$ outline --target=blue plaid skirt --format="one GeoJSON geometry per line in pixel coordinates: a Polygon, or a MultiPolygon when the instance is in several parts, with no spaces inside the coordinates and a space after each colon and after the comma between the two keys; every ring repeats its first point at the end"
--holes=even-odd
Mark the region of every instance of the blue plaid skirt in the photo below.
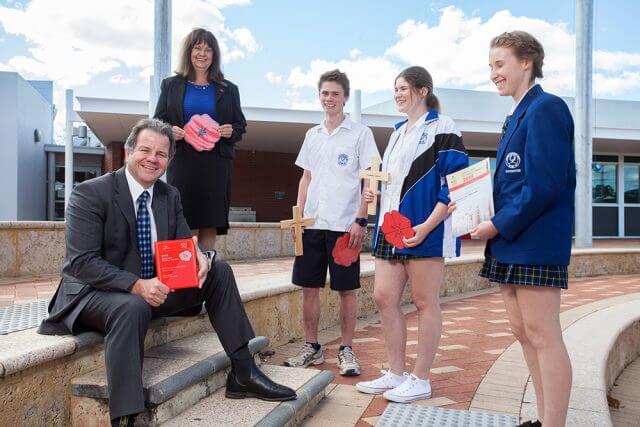
{"type": "Polygon", "coordinates": [[[489,279],[489,281],[501,284],[509,284],[530,286],[549,287],[563,289],[568,289],[568,266],[564,265],[538,265],[506,264],[498,261],[490,255],[486,254],[484,263],[479,274],[482,277],[489,279]]]}
{"type": "Polygon", "coordinates": [[[378,235],[376,245],[373,251],[373,257],[386,260],[406,260],[411,259],[430,258],[426,256],[422,256],[403,254],[397,254],[393,252],[394,246],[388,242],[385,238],[384,233],[380,230],[378,230],[378,235]]]}

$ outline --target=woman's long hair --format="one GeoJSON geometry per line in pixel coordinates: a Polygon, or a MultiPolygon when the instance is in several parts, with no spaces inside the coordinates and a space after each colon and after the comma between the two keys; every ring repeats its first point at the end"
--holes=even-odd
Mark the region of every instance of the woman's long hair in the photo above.
{"type": "Polygon", "coordinates": [[[185,37],[181,50],[179,64],[176,73],[188,80],[195,81],[195,70],[191,61],[191,54],[194,47],[203,42],[212,49],[212,63],[209,68],[207,78],[208,82],[222,83],[224,79],[224,75],[221,70],[220,66],[221,62],[221,55],[219,45],[214,35],[208,30],[201,28],[196,28],[185,37]]]}
{"type": "Polygon", "coordinates": [[[395,80],[401,77],[416,91],[424,87],[428,88],[428,94],[425,101],[428,110],[434,109],[440,113],[440,104],[438,99],[433,92],[433,80],[429,72],[424,68],[420,66],[412,66],[405,69],[399,73],[395,80]]]}

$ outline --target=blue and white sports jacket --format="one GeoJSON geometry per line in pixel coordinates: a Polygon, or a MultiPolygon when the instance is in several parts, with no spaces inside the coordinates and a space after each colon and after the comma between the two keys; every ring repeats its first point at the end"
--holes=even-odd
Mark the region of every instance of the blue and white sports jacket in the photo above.
{"type": "MultiPolygon", "coordinates": [[[[445,176],[468,166],[469,160],[459,131],[455,129],[455,122],[450,118],[439,114],[432,109],[425,117],[425,125],[415,141],[405,141],[415,145],[415,153],[407,174],[404,178],[400,198],[399,206],[391,206],[409,219],[413,226],[423,223],[430,215],[438,202],[449,204],[449,192],[445,176]]],[[[430,257],[455,257],[460,255],[460,239],[453,236],[451,230],[451,218],[447,216],[425,239],[421,244],[413,248],[394,249],[394,253],[430,257]]],[[[385,152],[382,169],[386,171],[389,156],[399,139],[407,120],[395,125],[395,130],[392,134],[385,152]]],[[[383,219],[378,218],[372,242],[373,248],[377,242],[379,228],[383,219]]],[[[382,182],[382,193],[387,186],[382,182]]]]}

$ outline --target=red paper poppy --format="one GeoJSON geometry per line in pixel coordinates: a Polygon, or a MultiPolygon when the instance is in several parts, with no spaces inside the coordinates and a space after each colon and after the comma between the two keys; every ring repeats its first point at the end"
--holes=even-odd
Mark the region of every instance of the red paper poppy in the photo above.
{"type": "Polygon", "coordinates": [[[415,232],[412,227],[409,219],[401,214],[397,211],[395,210],[385,213],[383,222],[381,229],[387,242],[399,249],[405,248],[402,238],[410,238],[414,236],[415,232]]]}
{"type": "Polygon", "coordinates": [[[349,248],[350,233],[346,232],[344,235],[337,239],[334,247],[332,253],[332,255],[336,264],[341,265],[347,267],[354,263],[358,258],[360,252],[362,248],[362,244],[354,248],[349,248]]]}
{"type": "Polygon", "coordinates": [[[220,138],[219,124],[207,114],[201,115],[194,115],[185,126],[184,129],[185,134],[184,139],[198,151],[208,151],[212,150],[216,143],[220,138]]]}

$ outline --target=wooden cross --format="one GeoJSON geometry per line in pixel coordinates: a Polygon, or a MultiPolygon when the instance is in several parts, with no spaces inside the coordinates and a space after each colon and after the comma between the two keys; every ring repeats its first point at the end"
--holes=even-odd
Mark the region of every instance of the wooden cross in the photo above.
{"type": "Polygon", "coordinates": [[[372,159],[370,169],[360,171],[360,178],[367,179],[369,180],[369,189],[374,192],[374,200],[368,204],[368,215],[376,215],[377,200],[378,182],[387,182],[389,179],[389,173],[380,171],[381,161],[377,156],[372,159]]]}
{"type": "Polygon", "coordinates": [[[293,212],[293,219],[280,221],[281,229],[289,228],[289,229],[293,228],[295,235],[295,255],[299,256],[303,255],[303,250],[302,235],[304,227],[313,225],[315,222],[314,218],[302,218],[299,206],[293,206],[292,210],[293,212]]]}

